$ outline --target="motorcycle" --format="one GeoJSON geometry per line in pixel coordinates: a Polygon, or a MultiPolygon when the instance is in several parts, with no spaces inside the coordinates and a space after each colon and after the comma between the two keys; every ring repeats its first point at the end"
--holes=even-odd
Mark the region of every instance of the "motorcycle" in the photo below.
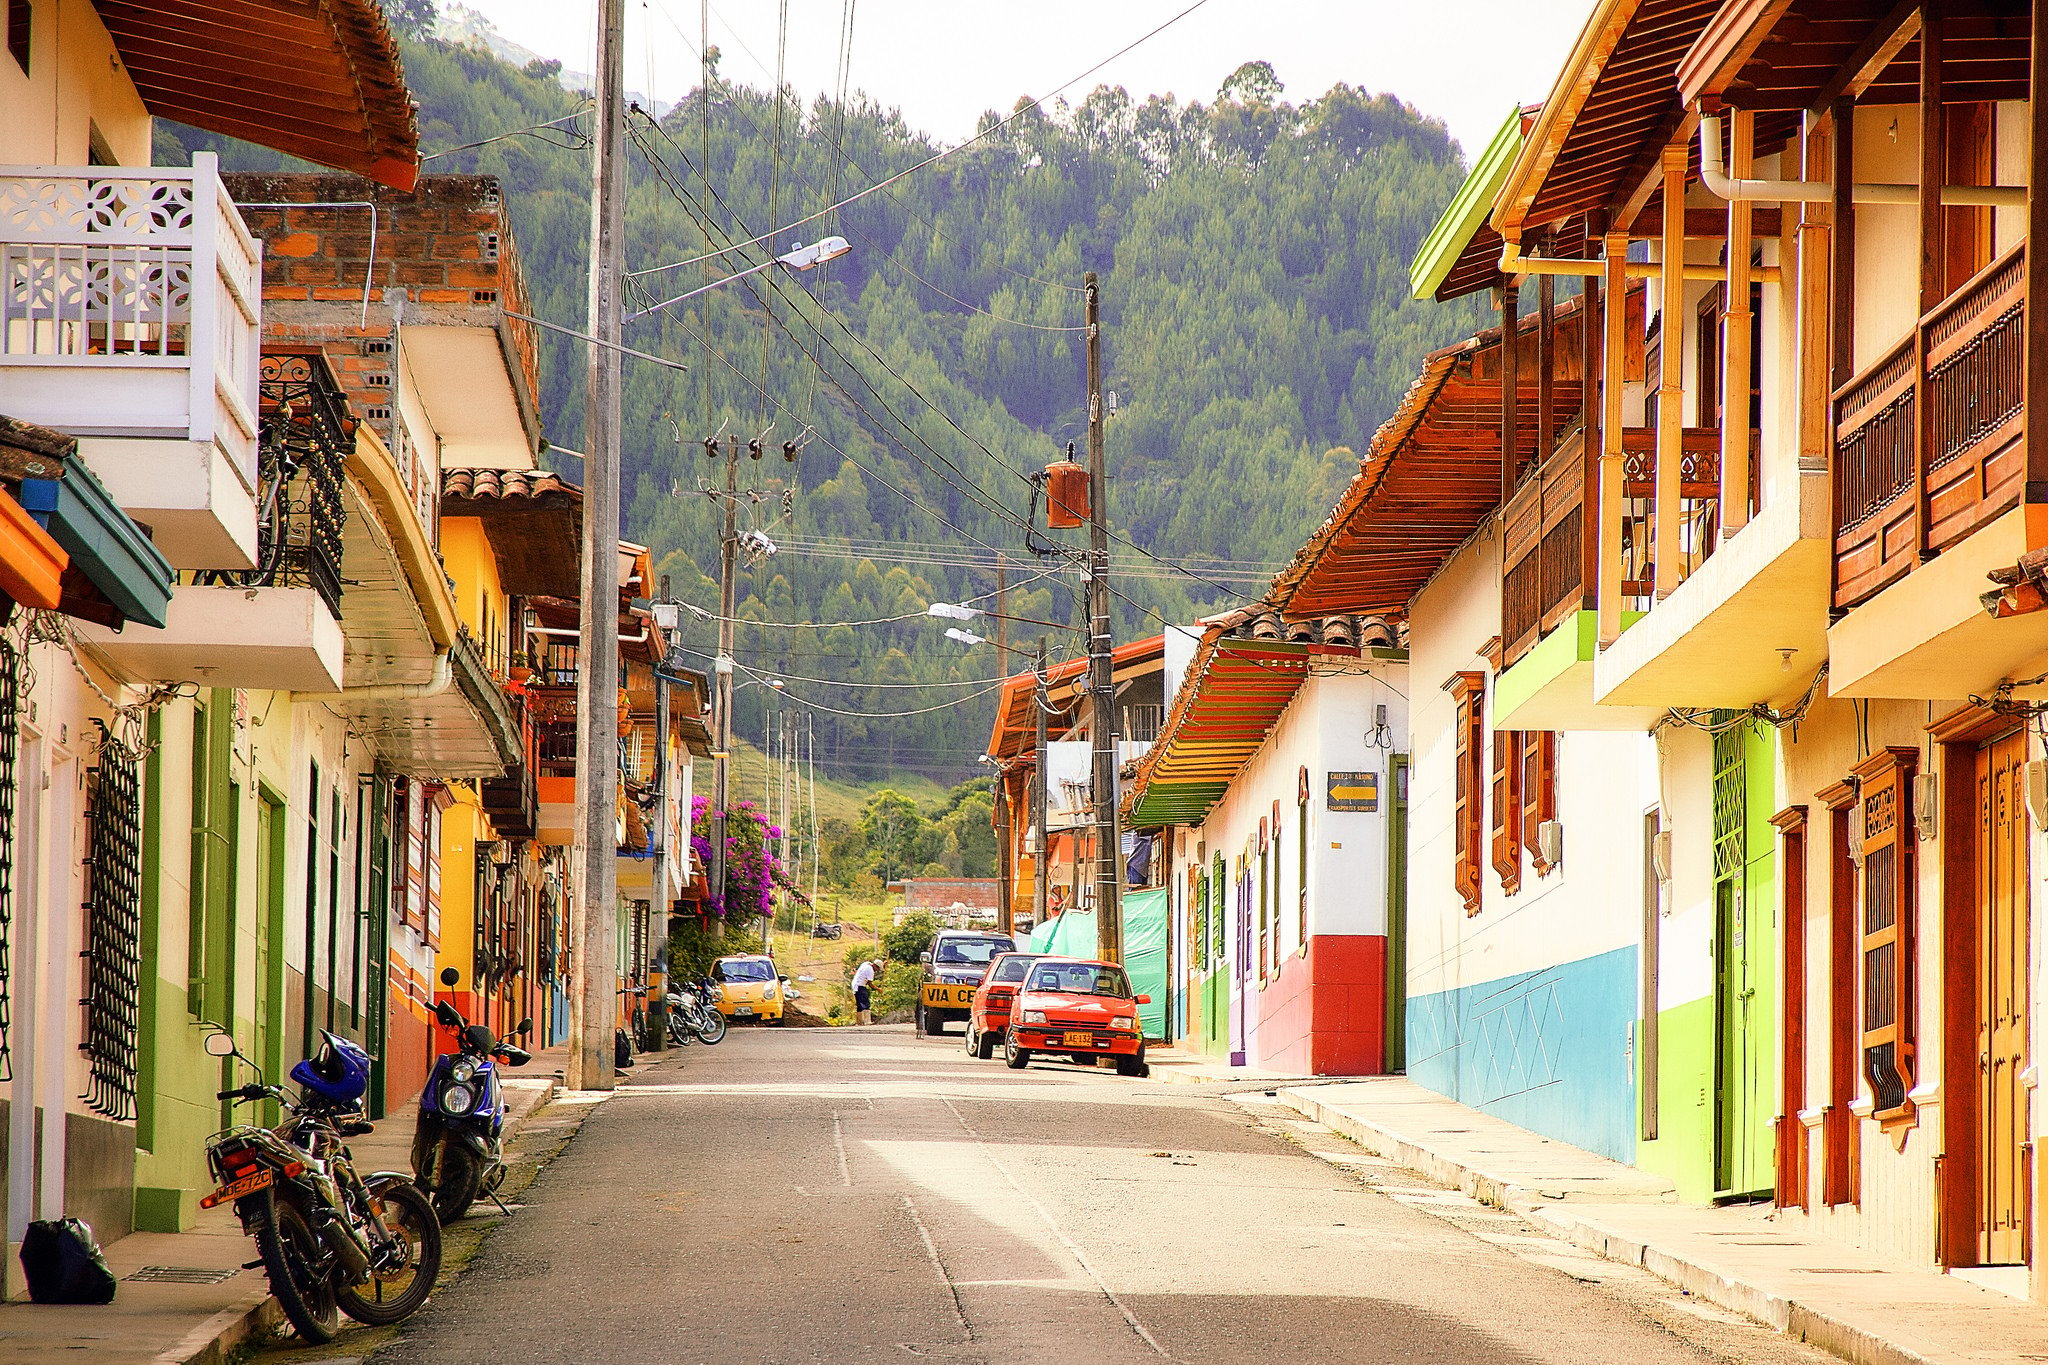
{"type": "MultiPolygon", "coordinates": [[[[434,1288],[441,1261],[441,1228],[431,1204],[401,1171],[358,1174],[344,1140],[374,1131],[360,1110],[372,1064],[369,1056],[348,1039],[323,1031],[320,1051],[292,1067],[290,1078],[302,1088],[298,1100],[262,1080],[216,1094],[218,1099],[240,1104],[276,1100],[288,1115],[275,1129],[238,1123],[208,1138],[206,1159],[219,1187],[200,1201],[204,1209],[232,1203],[246,1235],[255,1240],[272,1293],[299,1336],[321,1345],[337,1336],[342,1312],[364,1324],[387,1325],[403,1320],[424,1304],[434,1288]]],[[[214,1033],[204,1043],[209,1055],[240,1060],[262,1074],[225,1033],[214,1033]]]]}
{"type": "MultiPolygon", "coordinates": [[[[487,1196],[508,1212],[496,1193],[506,1174],[501,1145],[506,1107],[496,1065],[499,1059],[515,1067],[527,1064],[532,1056],[525,1049],[498,1039],[487,1026],[469,1024],[451,1004],[439,1000],[435,1006],[436,1021],[457,1032],[458,1049],[438,1057],[421,1097],[411,1154],[415,1182],[428,1193],[443,1224],[462,1218],[479,1196],[487,1196]]],[[[452,988],[459,980],[459,972],[451,966],[441,973],[441,983],[452,988]]],[[[522,1037],[532,1030],[529,1018],[516,1031],[522,1037]]]]}
{"type": "Polygon", "coordinates": [[[714,988],[708,980],[681,985],[667,994],[669,1039],[672,1043],[683,1045],[700,1040],[708,1045],[714,1045],[723,1040],[727,1031],[727,1019],[712,1003],[714,988]]]}

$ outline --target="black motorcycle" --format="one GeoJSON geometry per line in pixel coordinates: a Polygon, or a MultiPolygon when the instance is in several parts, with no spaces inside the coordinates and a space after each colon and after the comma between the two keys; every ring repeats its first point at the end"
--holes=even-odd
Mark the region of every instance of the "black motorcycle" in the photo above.
{"type": "MultiPolygon", "coordinates": [[[[346,1038],[328,1032],[318,1053],[295,1066],[291,1076],[303,1089],[295,1101],[281,1087],[258,1082],[219,1092],[216,1098],[237,1103],[277,1100],[288,1115],[277,1128],[235,1124],[208,1139],[207,1161],[220,1186],[200,1202],[205,1208],[232,1202],[245,1233],[255,1240],[271,1289],[286,1317],[305,1340],[318,1344],[334,1340],[342,1312],[364,1324],[395,1324],[421,1307],[432,1292],[441,1262],[441,1227],[429,1200],[400,1172],[357,1173],[345,1139],[374,1131],[360,1111],[371,1059],[346,1038]]],[[[248,1062],[225,1032],[206,1039],[208,1054],[248,1062]]]]}
{"type": "MultiPolygon", "coordinates": [[[[479,1196],[488,1197],[505,1209],[496,1193],[505,1176],[502,1139],[506,1108],[495,1061],[522,1067],[532,1059],[526,1050],[498,1039],[487,1026],[468,1024],[453,1006],[440,1000],[435,1007],[437,1021],[458,1033],[458,1050],[438,1057],[421,1099],[411,1155],[416,1182],[431,1193],[436,1212],[444,1223],[461,1219],[479,1196]]],[[[440,975],[444,986],[455,986],[460,973],[451,966],[440,975]]],[[[518,1033],[523,1036],[531,1031],[531,1019],[521,1023],[518,1033]]]]}

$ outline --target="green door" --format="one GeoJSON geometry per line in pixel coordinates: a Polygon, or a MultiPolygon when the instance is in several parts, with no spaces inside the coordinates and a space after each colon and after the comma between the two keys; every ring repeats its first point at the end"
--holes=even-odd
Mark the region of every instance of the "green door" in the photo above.
{"type": "Polygon", "coordinates": [[[1388,1074],[1405,1073],[1407,862],[1409,757],[1398,753],[1391,758],[1387,861],[1386,907],[1387,921],[1385,1011],[1385,1044],[1382,1070],[1388,1074]]]}
{"type": "Polygon", "coordinates": [[[1775,845],[1768,822],[1773,794],[1774,734],[1746,721],[1717,731],[1714,737],[1713,846],[1715,913],[1715,1188],[1721,1198],[1743,1198],[1770,1194],[1774,1177],[1772,1074],[1775,1010],[1774,959],[1775,845]]]}

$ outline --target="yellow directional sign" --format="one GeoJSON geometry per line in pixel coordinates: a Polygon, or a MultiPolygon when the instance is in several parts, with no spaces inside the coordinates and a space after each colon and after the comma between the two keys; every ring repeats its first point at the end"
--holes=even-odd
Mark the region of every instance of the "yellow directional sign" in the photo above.
{"type": "Polygon", "coordinates": [[[1328,773],[1326,793],[1326,809],[1335,812],[1370,812],[1378,810],[1379,774],[1375,772],[1334,772],[1328,773]]]}

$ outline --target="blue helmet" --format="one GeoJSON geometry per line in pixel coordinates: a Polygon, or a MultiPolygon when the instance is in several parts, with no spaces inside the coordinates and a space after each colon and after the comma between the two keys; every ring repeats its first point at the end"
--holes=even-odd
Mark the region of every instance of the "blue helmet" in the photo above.
{"type": "Polygon", "coordinates": [[[373,1060],[360,1046],[345,1037],[322,1030],[322,1047],[314,1056],[299,1062],[290,1071],[290,1078],[309,1091],[329,1101],[340,1104],[352,1104],[361,1099],[367,1091],[373,1060]]]}

